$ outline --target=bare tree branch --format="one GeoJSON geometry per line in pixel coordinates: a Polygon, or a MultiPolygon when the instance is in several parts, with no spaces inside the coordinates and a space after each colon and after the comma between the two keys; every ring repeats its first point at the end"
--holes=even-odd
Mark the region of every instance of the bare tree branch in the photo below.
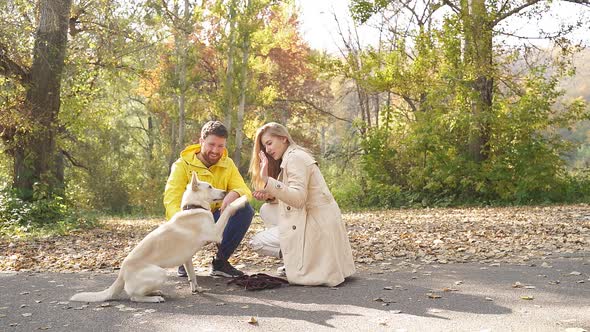
{"type": "Polygon", "coordinates": [[[86,166],[76,160],[69,152],[65,150],[61,150],[62,154],[69,160],[72,165],[86,170],[86,171],[90,171],[90,169],[86,166]]]}
{"type": "Polygon", "coordinates": [[[6,76],[17,76],[22,83],[28,83],[30,79],[30,74],[28,68],[22,66],[16,62],[11,59],[8,54],[9,53],[6,47],[2,44],[0,44],[0,74],[6,76]]]}
{"type": "Polygon", "coordinates": [[[352,123],[352,120],[340,117],[332,113],[327,111],[308,100],[302,99],[278,99],[276,100],[280,102],[297,103],[301,103],[307,105],[320,112],[324,114],[328,115],[337,119],[343,121],[350,123],[352,123]]]}
{"type": "Polygon", "coordinates": [[[526,8],[534,5],[544,0],[528,0],[527,2],[523,3],[523,4],[503,13],[500,13],[496,19],[491,22],[491,27],[495,26],[496,25],[503,20],[521,11],[526,8]]]}

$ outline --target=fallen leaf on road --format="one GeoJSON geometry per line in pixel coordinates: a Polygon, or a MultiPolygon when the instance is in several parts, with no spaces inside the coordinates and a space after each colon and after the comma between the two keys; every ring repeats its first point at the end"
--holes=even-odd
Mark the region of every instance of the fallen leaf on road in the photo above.
{"type": "MultiPolygon", "coordinates": [[[[474,262],[486,264],[523,263],[535,258],[547,257],[547,253],[570,253],[587,252],[587,239],[590,235],[590,218],[587,218],[588,204],[536,207],[446,208],[424,209],[403,209],[344,213],[342,217],[347,226],[355,263],[362,268],[382,263],[389,258],[401,258],[407,262],[434,263],[459,263],[474,262]]],[[[112,271],[120,266],[123,260],[144,236],[165,221],[160,219],[104,219],[100,228],[73,232],[68,235],[44,238],[0,239],[0,252],[5,259],[0,259],[0,271],[19,271],[24,270],[50,272],[98,271],[112,271]]],[[[241,246],[229,261],[235,266],[270,266],[281,263],[276,257],[261,258],[247,246],[241,246]]],[[[195,267],[209,266],[211,257],[217,252],[216,246],[212,244],[206,246],[193,257],[195,267]]],[[[246,239],[264,229],[264,222],[257,216],[248,231],[246,239]]],[[[551,267],[547,262],[543,262],[542,267],[551,267]]]]}
{"type": "Polygon", "coordinates": [[[384,298],[379,297],[374,299],[373,300],[377,302],[382,302],[387,304],[391,303],[395,303],[395,301],[391,300],[384,299],[384,298]]]}
{"type": "Polygon", "coordinates": [[[24,317],[28,317],[32,316],[32,313],[23,313],[22,316],[24,317]]]}
{"type": "Polygon", "coordinates": [[[521,296],[521,299],[526,300],[532,300],[535,298],[532,296],[521,296]]]}
{"type": "Polygon", "coordinates": [[[581,275],[581,272],[576,271],[572,271],[570,274],[570,275],[574,275],[577,276],[581,275]]]}
{"type": "Polygon", "coordinates": [[[444,293],[445,292],[448,292],[459,291],[458,289],[454,288],[448,288],[446,287],[442,289],[444,293]]]}
{"type": "Polygon", "coordinates": [[[252,325],[257,325],[258,323],[257,319],[256,318],[252,316],[247,322],[252,325]]]}
{"type": "Polygon", "coordinates": [[[428,293],[427,296],[432,299],[438,299],[442,298],[442,296],[437,294],[432,293],[428,293]]]}

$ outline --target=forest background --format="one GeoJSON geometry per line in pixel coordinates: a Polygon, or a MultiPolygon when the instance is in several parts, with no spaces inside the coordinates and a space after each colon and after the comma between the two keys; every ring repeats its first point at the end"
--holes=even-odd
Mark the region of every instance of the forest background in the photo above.
{"type": "Polygon", "coordinates": [[[344,210],[410,207],[548,204],[590,202],[590,85],[590,54],[579,32],[589,31],[589,1],[448,0],[434,1],[352,0],[347,8],[352,24],[327,10],[322,17],[333,24],[334,51],[310,48],[300,29],[300,7],[293,1],[263,0],[38,0],[0,0],[0,234],[28,233],[34,228],[59,225],[63,230],[93,224],[97,215],[163,216],[162,192],[172,163],[184,147],[197,139],[201,125],[214,118],[223,121],[230,130],[228,153],[246,176],[256,128],[271,120],[286,125],[296,141],[312,150],[337,200],[344,210]],[[569,5],[568,18],[551,27],[546,24],[558,5],[569,5]]]}

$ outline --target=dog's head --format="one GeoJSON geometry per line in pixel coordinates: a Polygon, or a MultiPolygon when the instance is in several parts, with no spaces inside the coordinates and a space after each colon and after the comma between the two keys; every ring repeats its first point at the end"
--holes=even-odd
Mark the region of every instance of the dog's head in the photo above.
{"type": "Polygon", "coordinates": [[[191,181],[187,185],[185,191],[183,195],[181,207],[192,204],[199,204],[205,202],[209,204],[223,200],[226,194],[226,192],[222,190],[214,188],[212,185],[207,182],[201,181],[199,180],[196,172],[192,172],[191,181]]]}

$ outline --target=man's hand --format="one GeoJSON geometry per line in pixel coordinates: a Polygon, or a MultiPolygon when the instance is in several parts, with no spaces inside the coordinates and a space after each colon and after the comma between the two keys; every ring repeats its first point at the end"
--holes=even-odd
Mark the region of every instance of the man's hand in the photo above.
{"type": "Polygon", "coordinates": [[[241,196],[236,192],[234,191],[230,191],[225,197],[222,203],[221,209],[220,207],[220,209],[222,213],[224,209],[235,200],[241,196]]]}
{"type": "Polygon", "coordinates": [[[276,199],[270,194],[264,191],[254,191],[252,194],[254,198],[255,198],[260,201],[267,201],[276,199]]]}

